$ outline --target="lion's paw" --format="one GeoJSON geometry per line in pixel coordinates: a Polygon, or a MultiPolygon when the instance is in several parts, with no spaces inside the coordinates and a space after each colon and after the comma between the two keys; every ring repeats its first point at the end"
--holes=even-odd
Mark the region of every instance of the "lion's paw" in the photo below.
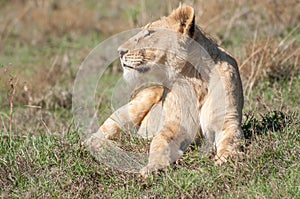
{"type": "Polygon", "coordinates": [[[102,133],[98,131],[98,132],[93,134],[87,139],[82,143],[86,146],[86,147],[92,151],[98,151],[102,150],[110,145],[112,141],[109,140],[104,137],[102,133]]]}
{"type": "Polygon", "coordinates": [[[242,159],[242,158],[244,155],[244,153],[240,151],[230,151],[232,152],[227,152],[220,154],[222,155],[217,155],[214,157],[215,165],[222,165],[222,164],[227,162],[228,160],[233,158],[242,159]]]}
{"type": "Polygon", "coordinates": [[[215,165],[222,165],[222,164],[227,162],[228,155],[226,158],[224,155],[220,157],[217,155],[214,157],[214,159],[215,163],[214,161],[215,165]]]}
{"type": "Polygon", "coordinates": [[[162,170],[170,165],[169,161],[165,160],[167,161],[162,161],[158,163],[159,162],[154,163],[150,163],[146,166],[141,169],[140,172],[141,176],[144,178],[148,178],[152,173],[156,173],[160,171],[161,170],[162,170]]]}

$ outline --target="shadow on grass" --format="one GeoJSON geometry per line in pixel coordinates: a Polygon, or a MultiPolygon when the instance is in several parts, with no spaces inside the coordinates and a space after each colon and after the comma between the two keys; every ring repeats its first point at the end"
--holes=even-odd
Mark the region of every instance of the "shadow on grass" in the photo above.
{"type": "Polygon", "coordinates": [[[274,110],[266,113],[262,114],[261,113],[259,117],[256,117],[253,112],[248,113],[245,115],[246,119],[243,123],[242,127],[245,139],[247,140],[251,140],[255,135],[263,135],[270,131],[273,132],[283,132],[284,128],[289,125],[293,123],[293,120],[295,113],[289,114],[276,110],[274,110]]]}

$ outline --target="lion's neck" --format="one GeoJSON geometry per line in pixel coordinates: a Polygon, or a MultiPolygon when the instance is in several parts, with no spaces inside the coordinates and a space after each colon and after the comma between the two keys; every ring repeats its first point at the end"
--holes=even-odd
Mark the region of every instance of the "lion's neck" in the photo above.
{"type": "Polygon", "coordinates": [[[218,45],[210,38],[197,27],[195,31],[195,35],[196,35],[194,39],[207,51],[212,58],[216,57],[219,53],[218,45]]]}

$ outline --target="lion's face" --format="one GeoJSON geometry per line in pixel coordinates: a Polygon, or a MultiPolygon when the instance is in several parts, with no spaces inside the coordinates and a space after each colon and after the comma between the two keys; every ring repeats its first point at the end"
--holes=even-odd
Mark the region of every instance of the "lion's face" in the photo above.
{"type": "Polygon", "coordinates": [[[184,54],[184,50],[182,37],[193,37],[195,27],[194,22],[194,10],[189,7],[183,7],[176,10],[169,16],[148,24],[138,33],[118,48],[119,55],[124,72],[124,78],[129,81],[142,74],[151,74],[155,69],[164,70],[164,66],[170,66],[175,65],[178,67],[180,60],[176,55],[180,54],[184,54]],[[172,49],[180,49],[180,52],[172,52],[172,49]]]}

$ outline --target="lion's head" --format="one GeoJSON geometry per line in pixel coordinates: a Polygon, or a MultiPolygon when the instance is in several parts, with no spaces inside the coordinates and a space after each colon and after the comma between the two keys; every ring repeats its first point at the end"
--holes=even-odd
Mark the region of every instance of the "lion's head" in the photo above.
{"type": "Polygon", "coordinates": [[[129,81],[142,74],[148,74],[152,72],[156,66],[160,65],[159,71],[163,70],[164,66],[168,66],[168,76],[170,76],[170,70],[177,72],[181,71],[185,64],[185,56],[187,49],[187,39],[192,40],[196,31],[194,9],[188,6],[180,6],[167,17],[163,17],[158,20],[148,24],[138,33],[118,48],[118,52],[120,57],[121,63],[124,70],[124,78],[129,81]]]}

